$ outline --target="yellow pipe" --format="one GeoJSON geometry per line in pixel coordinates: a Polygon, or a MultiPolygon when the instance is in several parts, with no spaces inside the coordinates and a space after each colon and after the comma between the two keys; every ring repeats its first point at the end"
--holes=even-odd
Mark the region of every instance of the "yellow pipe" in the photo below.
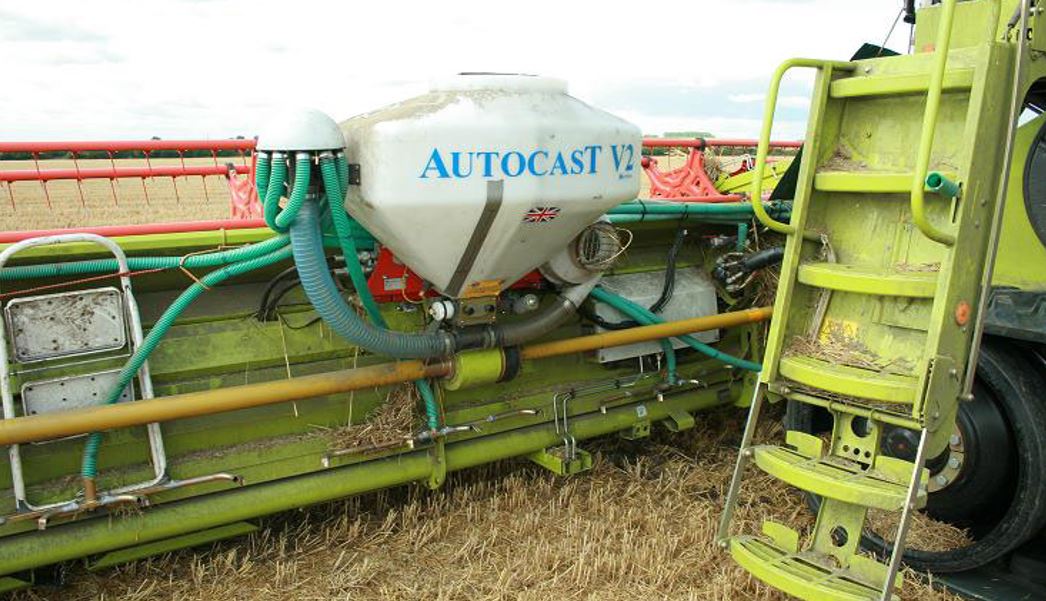
{"type": "Polygon", "coordinates": [[[530,345],[521,349],[521,359],[536,359],[589,351],[672,337],[687,334],[769,320],[772,314],[772,307],[758,308],[626,329],[606,332],[587,336],[530,345]]]}
{"type": "MultiPolygon", "coordinates": [[[[0,445],[24,444],[92,432],[202,416],[423,379],[450,376],[452,369],[449,362],[426,364],[415,359],[274,381],[169,396],[152,399],[0,420],[0,445]]],[[[538,359],[594,350],[767,320],[772,315],[771,307],[759,308],[640,327],[532,345],[520,349],[522,359],[538,359]]]]}
{"type": "Polygon", "coordinates": [[[92,407],[42,415],[33,415],[0,421],[0,446],[47,440],[84,433],[201,416],[403,382],[423,378],[443,376],[449,374],[449,365],[442,363],[426,365],[419,361],[402,361],[267,382],[169,396],[118,404],[92,407]]]}

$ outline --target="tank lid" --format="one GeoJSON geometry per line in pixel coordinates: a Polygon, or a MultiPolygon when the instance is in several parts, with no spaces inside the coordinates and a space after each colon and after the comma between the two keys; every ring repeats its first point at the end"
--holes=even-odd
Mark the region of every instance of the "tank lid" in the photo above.
{"type": "Polygon", "coordinates": [[[336,122],[326,114],[316,109],[304,108],[285,109],[270,116],[265,126],[259,134],[256,147],[260,151],[299,151],[340,150],[344,148],[345,140],[336,122]]]}
{"type": "Polygon", "coordinates": [[[567,85],[565,81],[557,78],[539,76],[527,74],[482,72],[466,72],[436,81],[430,89],[435,92],[485,90],[499,90],[528,92],[567,93],[567,85]]]}

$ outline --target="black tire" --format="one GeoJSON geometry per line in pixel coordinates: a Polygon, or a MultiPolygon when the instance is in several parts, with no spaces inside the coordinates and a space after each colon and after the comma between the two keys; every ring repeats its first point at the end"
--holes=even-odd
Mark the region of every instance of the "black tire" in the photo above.
{"type": "MultiPolygon", "coordinates": [[[[1003,341],[986,339],[981,349],[973,402],[960,404],[959,422],[969,428],[971,422],[1003,416],[1009,439],[1009,449],[999,449],[997,440],[984,442],[992,449],[980,455],[980,466],[975,453],[969,469],[979,468],[984,477],[960,480],[930,496],[926,510],[937,518],[953,518],[960,522],[981,511],[979,516],[988,522],[988,527],[971,527],[975,541],[967,546],[939,553],[909,548],[904,553],[905,563],[918,570],[946,573],[972,569],[994,561],[1036,535],[1046,523],[1046,381],[1039,361],[1024,351],[1003,341]],[[1001,495],[1009,498],[1008,506],[985,495],[989,490],[998,490],[1001,495]],[[988,465],[983,458],[999,456],[995,461],[1004,465],[988,465]]],[[[808,405],[790,403],[785,420],[786,428],[814,432],[823,425],[824,415],[808,405]]],[[[862,547],[881,557],[889,554],[893,546],[874,533],[864,533],[862,547]]],[[[809,501],[815,510],[818,500],[811,497],[809,501]]]]}

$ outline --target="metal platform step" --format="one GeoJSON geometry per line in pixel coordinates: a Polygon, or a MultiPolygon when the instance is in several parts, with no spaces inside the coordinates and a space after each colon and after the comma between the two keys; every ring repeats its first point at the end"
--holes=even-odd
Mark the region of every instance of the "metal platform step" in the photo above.
{"type": "MultiPolygon", "coordinates": [[[[882,456],[876,457],[870,468],[859,463],[838,457],[824,455],[823,442],[820,438],[798,431],[787,431],[786,441],[792,448],[770,445],[761,445],[752,448],[755,464],[765,472],[787,483],[817,495],[871,508],[893,511],[903,510],[907,496],[907,485],[915,465],[898,459],[882,456]]],[[[924,486],[920,489],[916,504],[924,506],[926,498],[925,482],[929,477],[923,473],[924,486]]],[[[869,460],[870,452],[864,451],[866,458],[859,449],[854,449],[857,459],[869,460]]]]}
{"type": "MultiPolygon", "coordinates": [[[[798,552],[798,532],[773,522],[764,522],[763,530],[767,537],[749,535],[735,536],[728,540],[729,551],[736,562],[760,580],[793,596],[810,601],[866,601],[880,598],[882,586],[887,574],[887,566],[859,555],[851,556],[848,568],[840,567],[835,559],[813,551],[798,552]]],[[[895,580],[895,587],[899,587],[902,579],[898,576],[895,580]]],[[[896,601],[900,598],[893,594],[890,599],[896,601]]]]}
{"type": "Polygon", "coordinates": [[[807,262],[799,265],[797,273],[797,281],[805,285],[832,290],[874,295],[916,298],[933,298],[936,291],[939,271],[905,271],[894,268],[877,268],[836,263],[818,262],[807,262]]]}
{"type": "MultiPolygon", "coordinates": [[[[908,94],[924,94],[928,91],[929,78],[925,71],[905,74],[856,76],[832,81],[829,92],[831,99],[882,96],[892,96],[908,94]]],[[[946,92],[969,90],[972,86],[975,74],[974,69],[964,68],[962,69],[951,69],[945,72],[941,89],[946,92]]]]}
{"type": "Polygon", "coordinates": [[[779,369],[781,376],[799,383],[838,394],[853,395],[859,390],[860,398],[893,403],[914,404],[918,389],[918,379],[914,377],[880,372],[831,363],[807,356],[794,355],[785,357],[780,360],[779,369]]]}

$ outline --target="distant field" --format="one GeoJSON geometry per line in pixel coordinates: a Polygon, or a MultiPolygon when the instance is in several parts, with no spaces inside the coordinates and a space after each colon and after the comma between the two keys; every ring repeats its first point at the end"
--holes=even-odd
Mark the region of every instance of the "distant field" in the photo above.
{"type": "MultiPolygon", "coordinates": [[[[229,193],[225,178],[220,176],[207,176],[205,186],[200,176],[173,179],[164,177],[144,180],[132,179],[114,181],[102,180],[83,181],[79,187],[75,181],[55,181],[47,183],[47,196],[40,182],[17,182],[13,184],[0,184],[0,230],[17,230],[87,226],[136,224],[182,220],[226,219],[230,217],[229,193]]],[[[35,169],[33,161],[0,161],[0,170],[35,169]]],[[[74,162],[70,160],[40,161],[40,169],[75,168],[74,162]]],[[[108,160],[78,160],[79,168],[111,167],[108,160]]],[[[117,167],[145,167],[144,159],[115,160],[117,167]]],[[[152,165],[178,165],[179,159],[152,159],[152,165]]],[[[185,159],[186,164],[215,164],[212,158],[185,159]]],[[[219,164],[230,162],[242,163],[241,158],[219,158],[219,164]]]]}

